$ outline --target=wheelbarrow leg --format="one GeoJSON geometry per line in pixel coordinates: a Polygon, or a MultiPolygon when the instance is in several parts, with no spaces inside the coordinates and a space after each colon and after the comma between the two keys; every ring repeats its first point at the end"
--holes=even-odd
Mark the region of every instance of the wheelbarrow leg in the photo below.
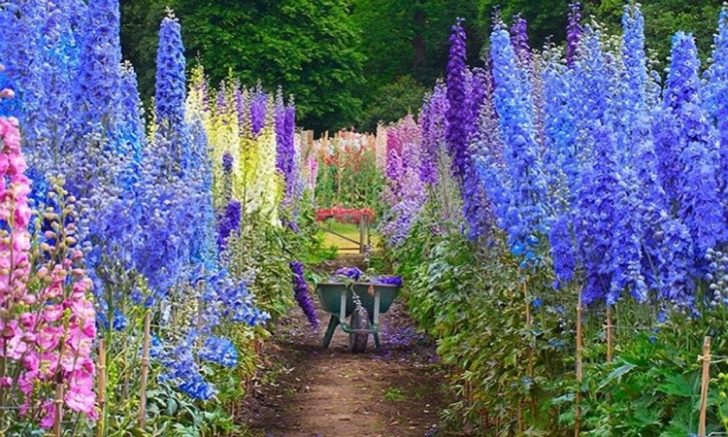
{"type": "Polygon", "coordinates": [[[328,348],[336,329],[340,322],[338,316],[332,315],[326,332],[324,337],[323,344],[323,348],[328,348]]]}
{"type": "Polygon", "coordinates": [[[380,348],[380,339],[378,330],[379,326],[380,307],[381,299],[381,295],[379,291],[376,291],[374,297],[374,308],[373,321],[374,325],[377,327],[377,331],[373,334],[376,348],[380,348]]]}

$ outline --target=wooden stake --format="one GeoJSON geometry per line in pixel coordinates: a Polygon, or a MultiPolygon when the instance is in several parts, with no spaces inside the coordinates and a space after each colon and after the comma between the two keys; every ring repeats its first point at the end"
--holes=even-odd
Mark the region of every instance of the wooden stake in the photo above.
{"type": "Polygon", "coordinates": [[[698,437],[706,437],[707,408],[708,400],[708,393],[710,377],[711,347],[711,337],[707,335],[704,339],[702,354],[701,358],[702,362],[701,392],[700,399],[700,409],[699,422],[698,437]]]}
{"type": "Polygon", "coordinates": [[[140,394],[139,419],[139,427],[142,432],[145,429],[146,415],[146,396],[147,382],[149,370],[150,329],[151,321],[151,312],[147,311],[145,316],[144,325],[144,331],[142,355],[141,363],[140,394]]]}
{"type": "Polygon", "coordinates": [[[526,305],[525,307],[526,319],[526,326],[530,329],[532,324],[531,320],[530,303],[528,294],[527,283],[525,280],[523,284],[523,289],[524,297],[526,305]]]}
{"type": "Polygon", "coordinates": [[[522,435],[524,430],[524,421],[523,417],[522,404],[520,400],[519,400],[518,404],[517,425],[518,435],[522,435]]]}
{"type": "MultiPolygon", "coordinates": [[[[526,318],[526,327],[529,332],[529,337],[528,351],[527,376],[532,382],[534,378],[534,349],[532,333],[531,334],[533,322],[530,308],[531,304],[528,292],[527,280],[523,282],[523,290],[525,302],[526,318]]],[[[536,413],[536,408],[534,396],[529,395],[528,399],[530,406],[532,417],[535,417],[536,413]]]]}
{"type": "Polygon", "coordinates": [[[608,304],[606,314],[606,326],[607,348],[607,363],[611,364],[613,360],[613,335],[612,312],[612,307],[608,304]]]}
{"type": "MultiPolygon", "coordinates": [[[[56,382],[56,394],[54,402],[55,404],[54,408],[56,409],[56,419],[54,425],[54,437],[62,437],[63,406],[64,398],[64,382],[56,382]]],[[[60,373],[58,378],[61,379],[60,373]]]]}
{"type": "Polygon", "coordinates": [[[583,365],[582,361],[583,349],[582,316],[582,297],[580,291],[577,305],[576,336],[576,355],[575,360],[576,374],[577,388],[575,400],[575,437],[579,437],[580,433],[581,410],[580,409],[581,387],[583,379],[583,365]]]}
{"type": "Polygon", "coordinates": [[[359,253],[364,255],[365,251],[366,242],[365,240],[365,236],[366,218],[362,215],[360,218],[359,229],[360,233],[359,244],[359,253]]]}
{"type": "Polygon", "coordinates": [[[96,437],[102,437],[104,433],[105,422],[106,398],[106,353],[104,340],[100,338],[98,345],[98,352],[99,362],[97,367],[98,373],[98,395],[100,412],[99,419],[96,426],[96,437]]]}

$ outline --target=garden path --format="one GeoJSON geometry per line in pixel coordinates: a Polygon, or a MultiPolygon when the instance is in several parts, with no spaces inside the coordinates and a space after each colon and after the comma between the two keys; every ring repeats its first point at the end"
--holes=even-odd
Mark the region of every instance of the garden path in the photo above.
{"type": "MultiPolygon", "coordinates": [[[[317,331],[309,328],[305,318],[296,307],[274,327],[274,335],[266,344],[263,354],[263,367],[252,384],[237,416],[239,423],[248,427],[254,436],[277,437],[379,436],[384,437],[421,437],[428,434],[436,423],[443,400],[441,389],[442,382],[435,359],[434,346],[428,338],[416,332],[400,301],[383,318],[382,335],[383,347],[374,351],[371,338],[366,354],[353,354],[348,351],[348,338],[338,330],[329,349],[322,349],[321,342],[328,319],[327,314],[318,309],[322,326],[317,331]]],[[[332,270],[341,265],[357,265],[349,255],[329,266],[332,270]]]]}

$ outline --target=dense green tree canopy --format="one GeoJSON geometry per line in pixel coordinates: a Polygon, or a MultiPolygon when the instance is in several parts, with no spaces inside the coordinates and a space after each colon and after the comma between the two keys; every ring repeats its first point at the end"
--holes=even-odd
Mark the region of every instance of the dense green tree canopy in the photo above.
{"type": "Polygon", "coordinates": [[[361,111],[361,99],[358,94],[364,85],[362,66],[364,58],[360,50],[359,30],[352,20],[347,0],[218,0],[214,1],[192,0],[128,0],[124,6],[124,36],[127,54],[142,71],[141,76],[146,93],[151,84],[154,55],[154,27],[165,7],[173,7],[182,23],[188,58],[202,63],[214,82],[231,75],[250,87],[260,80],[265,87],[283,86],[285,93],[295,95],[300,116],[307,126],[318,129],[341,127],[351,123],[361,111]]]}
{"type": "MultiPolygon", "coordinates": [[[[248,86],[260,80],[265,87],[283,86],[286,93],[296,95],[302,125],[319,130],[356,126],[371,130],[377,120],[392,121],[419,106],[413,104],[443,73],[447,58],[449,28],[458,16],[466,18],[471,63],[478,64],[495,12],[506,20],[518,13],[528,20],[532,45],[541,45],[548,39],[557,44],[564,40],[568,0],[159,0],[122,0],[123,39],[125,54],[138,68],[143,94],[152,96],[157,27],[166,7],[173,8],[182,21],[189,62],[201,61],[214,81],[232,75],[248,86]]],[[[671,35],[678,29],[695,33],[704,59],[709,51],[721,0],[652,0],[643,6],[649,47],[654,50],[663,66],[669,49],[671,35]]],[[[618,28],[624,3],[620,0],[592,0],[585,3],[585,15],[593,17],[614,29],[618,28]]]]}

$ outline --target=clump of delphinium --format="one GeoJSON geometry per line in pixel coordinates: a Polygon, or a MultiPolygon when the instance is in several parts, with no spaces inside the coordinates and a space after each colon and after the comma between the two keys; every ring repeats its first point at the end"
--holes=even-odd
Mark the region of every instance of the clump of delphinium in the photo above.
{"type": "MultiPolygon", "coordinates": [[[[419,151],[428,186],[423,206],[408,220],[404,236],[386,240],[397,269],[407,277],[410,313],[438,339],[438,351],[447,362],[462,366],[455,382],[469,398],[453,405],[446,417],[468,417],[481,433],[519,433],[526,429],[555,434],[576,426],[595,433],[644,435],[684,429],[696,433],[695,424],[686,419],[678,395],[652,390],[644,381],[694,378],[690,364],[679,370],[672,360],[659,359],[663,349],[676,356],[694,356],[706,332],[720,339],[723,330],[717,325],[728,302],[728,260],[723,249],[728,242],[725,120],[728,73],[728,9],[723,8],[707,69],[700,67],[701,57],[692,34],[675,33],[665,81],[652,69],[657,63],[645,46],[645,21],[638,3],[625,5],[620,36],[612,36],[599,24],[583,22],[580,4],[570,4],[565,46],[548,43],[542,51],[529,46],[526,21],[517,15],[510,27],[496,14],[485,65],[468,66],[465,28],[460,18],[452,28],[446,83],[438,83],[421,110],[419,151]],[[575,385],[576,309],[579,300],[582,330],[584,386],[575,385]],[[650,424],[626,422],[619,407],[627,404],[603,393],[619,393],[651,417],[650,424]],[[429,157],[445,154],[450,165],[433,177],[429,157]],[[455,180],[457,199],[444,198],[439,194],[448,180],[455,180]],[[460,218],[445,214],[458,200],[463,204],[460,218]],[[628,374],[615,379],[611,371],[629,366],[628,374]],[[675,348],[670,336],[688,340],[675,348]],[[484,307],[502,316],[492,319],[484,307]],[[577,420],[577,398],[583,408],[577,420]]],[[[402,141],[394,141],[386,169],[391,192],[402,192],[402,141]]],[[[711,407],[708,420],[720,412],[711,407]]]]}
{"type": "Polygon", "coordinates": [[[316,311],[315,305],[311,296],[308,285],[305,278],[304,265],[299,261],[294,261],[290,263],[291,270],[293,277],[293,286],[295,298],[299,306],[307,318],[310,324],[314,329],[318,327],[319,323],[318,317],[316,311]]]}

